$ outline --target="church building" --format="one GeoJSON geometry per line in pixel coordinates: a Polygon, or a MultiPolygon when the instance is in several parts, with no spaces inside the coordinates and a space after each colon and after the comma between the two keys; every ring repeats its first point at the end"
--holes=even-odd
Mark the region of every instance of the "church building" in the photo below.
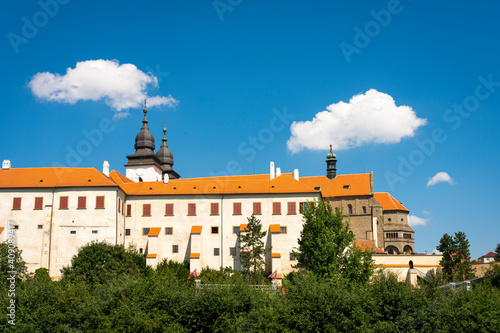
{"type": "Polygon", "coordinates": [[[374,192],[373,173],[353,174],[337,174],[337,159],[331,148],[326,157],[326,171],[324,175],[301,177],[297,169],[286,174],[270,162],[269,174],[212,177],[184,179],[173,169],[174,163],[173,155],[167,144],[166,128],[163,129],[162,144],[156,152],[155,139],[148,126],[147,111],[145,107],[142,127],[135,138],[134,153],[126,156],[125,175],[114,170],[110,172],[108,162],[104,162],[102,172],[94,168],[11,168],[11,161],[5,160],[0,171],[0,243],[14,237],[31,272],[41,267],[47,268],[51,277],[58,277],[62,267],[68,266],[80,247],[92,241],[99,241],[133,247],[146,256],[147,263],[154,267],[162,260],[189,261],[191,269],[230,267],[241,270],[237,234],[246,231],[247,218],[253,214],[262,222],[263,229],[268,231],[264,240],[266,247],[272,246],[271,252],[266,255],[266,270],[284,274],[290,272],[296,261],[292,251],[296,248],[303,222],[301,210],[312,201],[323,199],[349,216],[351,230],[355,236],[357,245],[377,253],[398,254],[414,252],[414,232],[408,224],[408,209],[388,193],[374,192]]]}

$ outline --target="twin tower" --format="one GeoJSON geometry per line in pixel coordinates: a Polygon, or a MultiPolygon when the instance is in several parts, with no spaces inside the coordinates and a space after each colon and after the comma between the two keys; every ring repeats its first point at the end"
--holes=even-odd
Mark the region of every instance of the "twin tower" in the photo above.
{"type": "Polygon", "coordinates": [[[163,129],[163,136],[161,146],[155,155],[155,140],[153,135],[148,128],[147,111],[145,107],[143,110],[144,114],[143,125],[136,137],[134,147],[136,151],[133,154],[126,156],[129,162],[125,165],[126,169],[126,177],[136,182],[151,181],[163,181],[167,184],[169,179],[179,179],[180,175],[173,170],[174,161],[173,160],[173,155],[167,144],[166,132],[166,128],[163,129]]]}

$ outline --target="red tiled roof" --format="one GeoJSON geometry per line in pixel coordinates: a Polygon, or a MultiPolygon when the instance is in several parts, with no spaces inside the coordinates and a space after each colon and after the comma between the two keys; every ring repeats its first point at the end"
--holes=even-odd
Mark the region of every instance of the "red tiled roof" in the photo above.
{"type": "Polygon", "coordinates": [[[385,192],[386,193],[374,193],[374,196],[377,201],[382,205],[383,210],[399,210],[406,211],[410,211],[406,208],[398,201],[391,195],[389,193],[385,192]]]}
{"type": "Polygon", "coordinates": [[[490,251],[487,254],[480,257],[477,259],[486,258],[492,258],[496,257],[496,254],[490,251]]]}
{"type": "Polygon", "coordinates": [[[302,177],[298,179],[303,183],[313,188],[321,188],[322,197],[341,197],[348,196],[371,195],[371,174],[357,174],[339,175],[335,178],[331,180],[324,176],[302,177]]]}
{"type": "Polygon", "coordinates": [[[101,172],[94,168],[79,168],[58,167],[54,168],[19,168],[4,170],[0,170],[0,188],[36,188],[59,187],[75,187],[118,186],[114,181],[106,176],[101,172]]]}
{"type": "Polygon", "coordinates": [[[362,252],[376,252],[376,253],[381,254],[385,253],[383,250],[377,247],[376,246],[375,251],[374,250],[374,241],[368,240],[364,241],[354,241],[354,245],[361,248],[362,252]]]}

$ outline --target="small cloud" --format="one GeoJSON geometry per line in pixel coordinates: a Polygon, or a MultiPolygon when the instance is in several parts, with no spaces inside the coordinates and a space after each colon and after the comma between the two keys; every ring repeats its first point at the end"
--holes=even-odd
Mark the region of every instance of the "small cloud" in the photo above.
{"type": "Polygon", "coordinates": [[[124,119],[128,117],[129,115],[130,117],[130,113],[126,112],[125,112],[121,111],[123,112],[118,112],[113,115],[112,119],[115,120],[124,119]]]}
{"type": "Polygon", "coordinates": [[[409,106],[396,106],[394,99],[389,95],[370,88],[366,93],[353,96],[347,103],[341,101],[327,106],[325,111],[318,112],[311,121],[293,122],[291,126],[291,136],[287,142],[287,148],[293,153],[297,153],[305,149],[314,150],[325,150],[329,143],[333,144],[334,150],[344,150],[371,143],[398,143],[404,138],[414,136],[417,129],[427,123],[426,119],[418,118],[415,111],[409,106]]]}
{"type": "Polygon", "coordinates": [[[436,249],[434,249],[435,250],[431,253],[433,254],[440,255],[443,253],[441,252],[436,249]]]}
{"type": "Polygon", "coordinates": [[[409,215],[408,218],[408,224],[411,226],[425,226],[430,219],[421,218],[414,215],[409,215]]]}
{"type": "Polygon", "coordinates": [[[120,64],[115,60],[100,60],[79,61],[74,68],[68,68],[64,75],[56,73],[42,72],[35,74],[31,79],[28,85],[34,95],[43,100],[62,103],[74,104],[79,101],[95,101],[104,100],[106,104],[117,111],[140,107],[146,98],[149,106],[158,106],[165,105],[173,108],[179,102],[171,96],[148,96],[146,91],[149,86],[158,87],[158,79],[152,73],[144,73],[132,64],[120,64]]]}
{"type": "Polygon", "coordinates": [[[431,178],[429,178],[429,180],[427,184],[427,188],[428,187],[441,183],[445,182],[451,184],[451,185],[455,183],[454,182],[452,178],[450,177],[448,173],[444,172],[439,172],[431,178]]]}

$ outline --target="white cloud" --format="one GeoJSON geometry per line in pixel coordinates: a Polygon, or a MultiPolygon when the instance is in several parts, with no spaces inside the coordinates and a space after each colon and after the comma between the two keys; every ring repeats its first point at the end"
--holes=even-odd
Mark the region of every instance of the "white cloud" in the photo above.
{"type": "Polygon", "coordinates": [[[170,96],[148,96],[146,91],[148,86],[158,87],[158,79],[150,73],[144,73],[132,64],[120,64],[115,60],[89,60],[76,63],[75,68],[68,68],[65,75],[41,72],[34,75],[28,85],[31,89],[33,94],[39,98],[44,100],[56,102],[74,104],[79,101],[91,100],[93,101],[104,100],[106,104],[117,111],[140,107],[145,99],[148,98],[148,106],[159,106],[164,105],[172,107],[179,102],[170,96]]]}
{"type": "Polygon", "coordinates": [[[130,117],[130,113],[126,112],[118,112],[114,114],[112,118],[114,120],[124,119],[128,117],[129,115],[130,117]]]}
{"type": "Polygon", "coordinates": [[[326,107],[327,110],[317,113],[311,121],[293,122],[291,126],[291,136],[287,142],[287,147],[293,154],[305,149],[316,150],[324,150],[332,143],[334,150],[344,150],[370,143],[398,143],[402,138],[414,136],[416,129],[426,124],[428,120],[419,118],[410,106],[396,106],[394,99],[386,94],[370,88],[366,93],[353,96],[348,103],[342,102],[335,103],[326,107]]]}
{"type": "Polygon", "coordinates": [[[425,226],[430,219],[421,218],[414,215],[409,215],[408,218],[408,224],[411,226],[425,226]]]}
{"type": "Polygon", "coordinates": [[[447,172],[439,172],[431,178],[429,178],[429,180],[427,184],[427,188],[428,187],[435,185],[439,183],[445,182],[450,184],[454,184],[454,182],[447,172]]]}
{"type": "Polygon", "coordinates": [[[431,253],[433,254],[440,255],[443,253],[439,251],[440,250],[434,249],[435,250],[431,253]]]}

